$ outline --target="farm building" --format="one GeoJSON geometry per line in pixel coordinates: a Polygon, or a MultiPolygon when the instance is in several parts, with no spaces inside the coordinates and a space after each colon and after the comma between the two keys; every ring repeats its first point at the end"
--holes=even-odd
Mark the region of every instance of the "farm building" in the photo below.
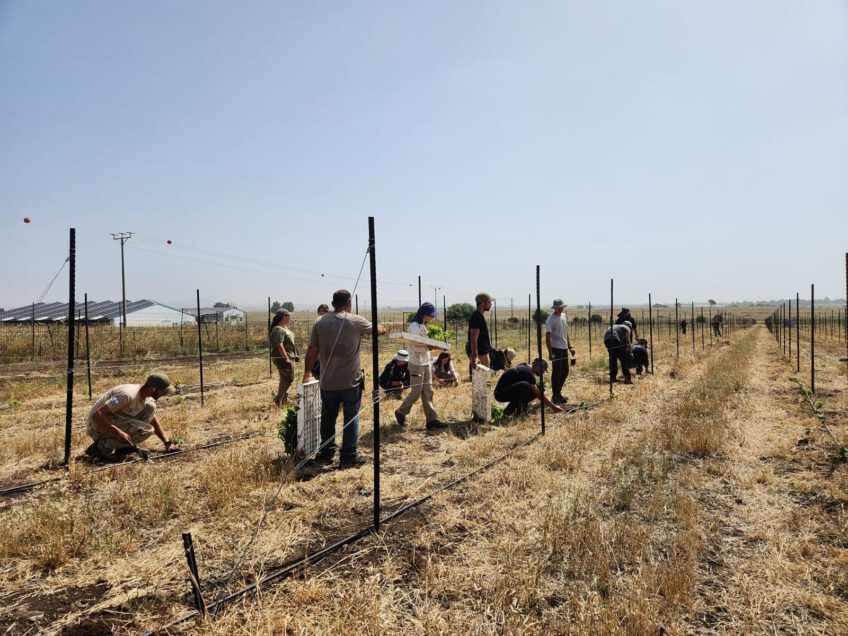
{"type": "MultiPolygon", "coordinates": [[[[184,321],[194,322],[194,319],[181,310],[157,302],[144,299],[137,301],[127,301],[126,308],[127,326],[178,326],[184,321]]],[[[65,322],[68,318],[68,303],[35,303],[0,313],[0,324],[41,323],[65,322]]],[[[104,323],[119,327],[121,323],[121,301],[88,301],[88,318],[90,323],[104,323]]],[[[85,316],[85,303],[77,302],[75,306],[76,319],[82,321],[85,316]]]]}
{"type": "MultiPolygon", "coordinates": [[[[201,307],[200,314],[203,323],[217,322],[222,323],[243,323],[245,320],[245,312],[233,306],[225,307],[201,307]]],[[[184,312],[194,318],[197,314],[197,308],[184,308],[184,312]]]]}

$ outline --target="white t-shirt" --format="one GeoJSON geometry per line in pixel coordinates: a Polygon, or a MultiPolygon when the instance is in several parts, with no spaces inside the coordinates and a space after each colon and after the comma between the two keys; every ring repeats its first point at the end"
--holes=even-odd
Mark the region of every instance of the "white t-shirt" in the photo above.
{"type": "Polygon", "coordinates": [[[546,332],[551,334],[551,347],[558,349],[567,349],[569,344],[568,337],[568,325],[566,315],[564,311],[561,315],[551,314],[546,321],[546,332]]]}
{"type": "MultiPolygon", "coordinates": [[[[410,354],[409,361],[410,364],[422,366],[430,364],[430,352],[426,345],[419,345],[408,343],[407,348],[410,354]]],[[[426,325],[415,322],[411,322],[408,329],[409,333],[426,337],[428,336],[428,331],[426,325]]]]}

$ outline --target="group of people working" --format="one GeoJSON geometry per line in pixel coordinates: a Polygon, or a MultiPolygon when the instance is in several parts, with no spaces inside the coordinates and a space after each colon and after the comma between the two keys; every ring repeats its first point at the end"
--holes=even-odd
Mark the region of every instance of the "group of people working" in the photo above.
{"type": "MultiPolygon", "coordinates": [[[[303,383],[319,380],[322,401],[321,424],[322,447],[314,461],[320,465],[332,464],[337,448],[335,437],[338,412],[343,411],[344,421],[339,465],[344,469],[365,463],[358,453],[358,421],[365,376],[360,357],[361,337],[372,333],[372,322],[351,312],[352,294],[340,289],[333,294],[332,310],[324,304],[318,307],[318,318],[312,326],[304,361],[303,383]]],[[[547,371],[549,362],[541,358],[512,367],[515,351],[511,349],[499,350],[491,344],[485,313],[491,309],[494,298],[482,291],[475,297],[476,307],[469,319],[466,347],[471,375],[480,366],[504,370],[495,387],[494,399],[507,404],[505,415],[525,414],[529,404],[537,398],[555,414],[563,409],[558,405],[568,402],[562,391],[571,366],[576,362],[576,352],[569,338],[565,302],[555,298],[545,325],[547,353],[552,365],[552,399],[548,399],[535,379],[547,371]]],[[[143,385],[121,385],[110,390],[96,402],[89,415],[88,432],[94,441],[85,453],[105,461],[119,461],[155,432],[168,450],[176,447],[155,416],[156,400],[175,391],[166,375],[154,372],[143,385]]],[[[446,348],[411,339],[387,364],[379,380],[386,396],[403,398],[394,415],[398,426],[405,426],[414,404],[421,401],[427,430],[445,429],[434,403],[434,385],[455,386],[462,381],[446,348]],[[441,350],[433,361],[430,351],[441,350]]],[[[646,341],[638,338],[635,319],[625,307],[603,338],[610,356],[610,376],[614,381],[620,361],[626,384],[632,382],[629,370],[632,362],[639,374],[648,366],[646,341]]],[[[274,315],[269,336],[271,356],[280,376],[274,403],[282,407],[294,378],[294,364],[301,361],[294,334],[290,328],[291,313],[283,308],[274,315]]],[[[408,333],[427,338],[427,325],[439,315],[433,304],[425,301],[410,321],[408,333]]],[[[386,335],[385,326],[376,324],[377,335],[386,335]]]]}

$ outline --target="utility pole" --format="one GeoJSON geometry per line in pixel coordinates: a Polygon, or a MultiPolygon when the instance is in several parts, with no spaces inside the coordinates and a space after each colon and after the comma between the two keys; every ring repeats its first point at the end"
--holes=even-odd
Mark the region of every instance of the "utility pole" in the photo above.
{"type": "Polygon", "coordinates": [[[119,233],[110,233],[114,240],[120,241],[121,253],[121,267],[122,289],[122,298],[121,323],[119,332],[120,350],[120,356],[123,357],[124,353],[123,332],[126,327],[126,302],[125,279],[124,254],[124,244],[133,236],[133,232],[121,232],[119,233]]]}

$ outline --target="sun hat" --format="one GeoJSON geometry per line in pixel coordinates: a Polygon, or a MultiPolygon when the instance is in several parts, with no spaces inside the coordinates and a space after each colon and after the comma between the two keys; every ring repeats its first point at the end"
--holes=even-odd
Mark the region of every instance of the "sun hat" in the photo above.
{"type": "Polygon", "coordinates": [[[426,315],[434,317],[438,317],[438,312],[433,304],[429,302],[424,302],[420,307],[419,311],[422,315],[426,315]]]}
{"type": "Polygon", "coordinates": [[[509,362],[512,362],[516,356],[516,352],[514,349],[510,348],[506,348],[504,352],[504,354],[506,358],[509,362]]]}
{"type": "Polygon", "coordinates": [[[393,360],[402,361],[408,361],[409,357],[409,351],[402,349],[397,352],[393,358],[393,360]]]}
{"type": "Polygon", "coordinates": [[[554,299],[551,307],[552,309],[556,309],[561,307],[563,308],[567,307],[567,306],[561,298],[558,298],[554,299]]]}

